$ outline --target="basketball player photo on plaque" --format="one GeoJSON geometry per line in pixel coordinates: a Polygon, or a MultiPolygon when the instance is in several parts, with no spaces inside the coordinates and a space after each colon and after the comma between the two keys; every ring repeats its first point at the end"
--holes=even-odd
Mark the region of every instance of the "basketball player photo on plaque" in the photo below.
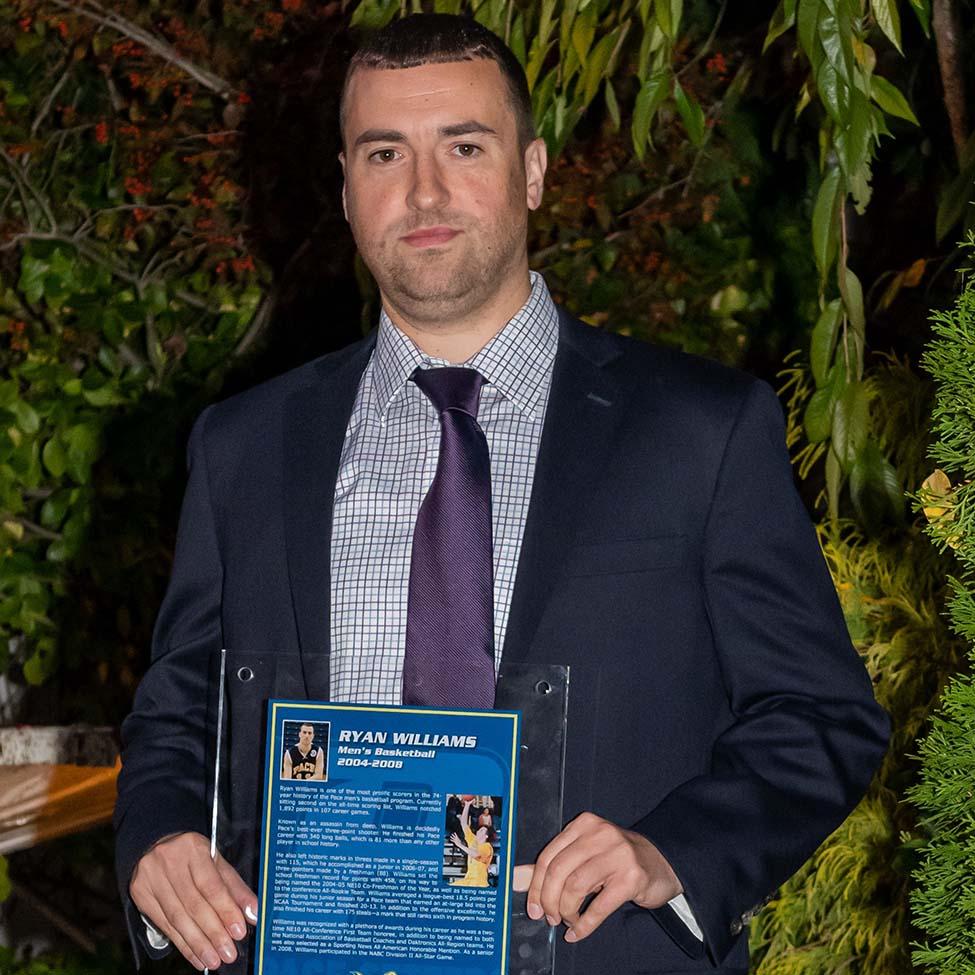
{"type": "Polygon", "coordinates": [[[511,942],[512,906],[511,877],[514,863],[520,730],[520,714],[512,711],[469,711],[399,706],[334,705],[315,701],[268,701],[264,802],[262,812],[255,975],[442,975],[506,975],[511,942]]]}

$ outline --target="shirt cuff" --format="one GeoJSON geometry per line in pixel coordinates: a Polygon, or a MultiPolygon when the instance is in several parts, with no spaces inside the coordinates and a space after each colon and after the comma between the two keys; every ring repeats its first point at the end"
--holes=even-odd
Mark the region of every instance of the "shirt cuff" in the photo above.
{"type": "Polygon", "coordinates": [[[163,950],[169,947],[170,943],[169,939],[152,924],[144,915],[140,914],[146,928],[146,940],[149,946],[155,950],[163,950]]]}
{"type": "Polygon", "coordinates": [[[684,895],[682,894],[677,896],[668,902],[669,906],[673,909],[680,919],[698,940],[703,941],[703,934],[684,895]]]}

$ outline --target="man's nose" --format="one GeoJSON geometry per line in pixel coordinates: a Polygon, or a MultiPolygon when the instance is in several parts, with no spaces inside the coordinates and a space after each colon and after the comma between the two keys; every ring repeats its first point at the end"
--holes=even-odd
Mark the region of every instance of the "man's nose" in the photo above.
{"type": "Polygon", "coordinates": [[[437,209],[446,206],[449,201],[449,191],[443,174],[436,160],[429,157],[424,158],[418,155],[414,161],[412,182],[407,203],[413,208],[419,210],[437,209]]]}

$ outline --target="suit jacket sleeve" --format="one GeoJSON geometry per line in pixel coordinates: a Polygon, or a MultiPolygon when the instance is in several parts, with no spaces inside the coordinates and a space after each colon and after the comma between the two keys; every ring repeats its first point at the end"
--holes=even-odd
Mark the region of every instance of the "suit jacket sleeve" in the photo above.
{"type": "MultiPolygon", "coordinates": [[[[889,728],[887,717],[875,702],[870,681],[852,645],[814,530],[796,491],[785,445],[781,406],[766,383],[755,382],[749,387],[725,447],[706,524],[702,570],[707,613],[734,721],[714,743],[710,771],[678,786],[634,828],[654,843],[673,866],[706,939],[704,947],[715,964],[720,964],[742,931],[742,915],[757,909],[842,821],[863,794],[885,750],[889,728]]],[[[655,911],[658,920],[690,953],[696,950],[672,910],[655,911]]]]}
{"type": "Polygon", "coordinates": [[[168,835],[190,831],[207,834],[206,783],[207,688],[210,659],[221,643],[220,607],[222,570],[211,504],[203,439],[208,410],[196,423],[189,444],[189,478],[182,509],[171,580],[154,631],[151,664],[136,693],[132,712],[122,725],[122,762],[114,820],[116,832],[116,870],[131,940],[151,957],[160,955],[145,943],[145,927],[127,891],[136,863],[151,846],[168,835]]]}

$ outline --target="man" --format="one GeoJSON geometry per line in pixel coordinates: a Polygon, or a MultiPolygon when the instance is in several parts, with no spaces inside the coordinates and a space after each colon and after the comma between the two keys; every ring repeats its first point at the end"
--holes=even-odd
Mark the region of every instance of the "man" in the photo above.
{"type": "Polygon", "coordinates": [[[314,747],[314,725],[303,723],[299,729],[299,738],[298,743],[285,750],[282,766],[282,777],[286,779],[307,780],[324,780],[324,749],[314,747]]]}
{"type": "MultiPolygon", "coordinates": [[[[207,842],[206,737],[212,728],[209,661],[221,646],[233,654],[228,691],[233,758],[227,800],[231,816],[247,817],[257,791],[255,711],[271,692],[286,697],[297,660],[304,694],[379,704],[421,698],[438,678],[417,655],[439,637],[424,638],[430,600],[461,591],[469,602],[445,617],[478,651],[467,659],[442,661],[459,700],[484,695],[484,659],[571,666],[563,830],[536,858],[527,909],[541,923],[564,926],[556,951],[559,975],[706,970],[745,975],[748,919],[860,798],[884,750],[888,726],[850,641],[813,531],[794,489],[778,403],[768,386],[725,368],[590,329],[555,307],[540,276],[528,273],[526,215],[541,204],[546,152],[533,133],[525,76],[506,47],[471,21],[432,15],[401,20],[370,41],[351,64],[342,103],[344,204],[359,250],[379,285],[384,310],[375,336],[206,411],[195,426],[173,578],[157,624],[152,662],[126,725],[118,810],[120,882],[135,936],[143,936],[138,910],[199,968],[232,962],[257,900],[223,857],[211,864],[207,842]],[[485,514],[477,457],[490,454],[489,592],[484,596],[483,533],[475,530],[445,584],[424,586],[436,557],[429,540],[457,541],[427,507],[452,488],[441,473],[467,457],[464,519],[485,514]],[[468,384],[462,405],[436,405],[435,376],[468,384]]],[[[253,843],[247,828],[225,848],[254,884],[253,843]]]]}

